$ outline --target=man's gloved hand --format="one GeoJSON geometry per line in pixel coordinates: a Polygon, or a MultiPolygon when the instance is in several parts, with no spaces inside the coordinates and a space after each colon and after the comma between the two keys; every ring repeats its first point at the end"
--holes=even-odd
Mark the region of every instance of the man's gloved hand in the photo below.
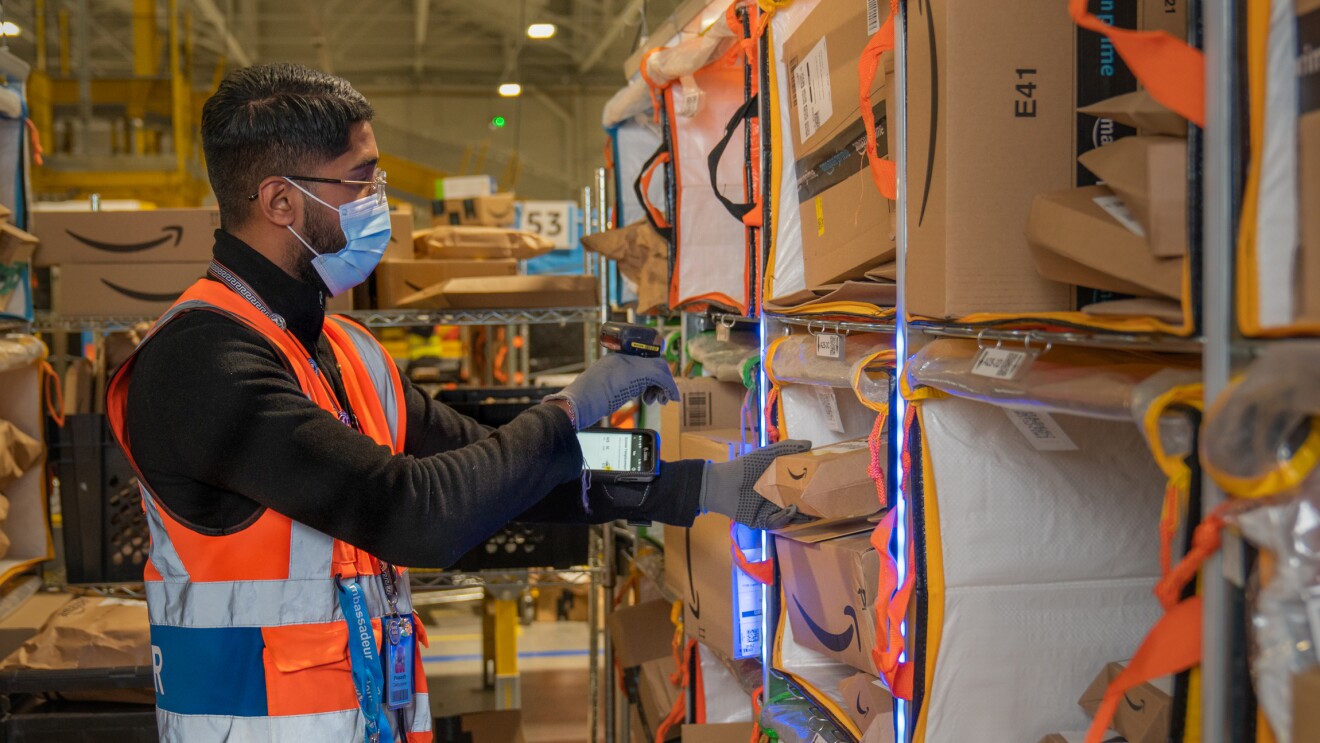
{"type": "Polygon", "coordinates": [[[788,440],[751,453],[730,462],[707,464],[700,501],[701,510],[720,513],[755,529],[774,529],[808,519],[798,514],[796,507],[781,509],[755,492],[754,486],[763,474],[779,456],[804,452],[812,448],[811,442],[799,440],[788,440]]]}
{"type": "Polygon", "coordinates": [[[630,400],[641,397],[648,403],[677,401],[680,397],[679,390],[666,361],[661,358],[645,358],[611,353],[590,366],[560,393],[548,396],[546,401],[563,400],[570,405],[574,422],[579,430],[586,428],[615,412],[630,400]]]}

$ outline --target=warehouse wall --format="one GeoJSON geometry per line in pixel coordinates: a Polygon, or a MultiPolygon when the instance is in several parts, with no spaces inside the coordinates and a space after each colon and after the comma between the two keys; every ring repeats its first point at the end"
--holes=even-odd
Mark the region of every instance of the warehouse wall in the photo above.
{"type": "Polygon", "coordinates": [[[377,110],[377,137],[381,150],[447,171],[458,172],[463,165],[466,149],[471,149],[467,172],[475,172],[476,160],[485,141],[490,143],[482,171],[501,179],[512,153],[518,152],[522,168],[515,188],[522,199],[578,199],[582,186],[590,182],[592,171],[603,164],[604,134],[600,126],[600,113],[613,90],[548,90],[543,93],[528,90],[517,100],[468,91],[394,90],[368,88],[363,90],[377,110]],[[495,115],[506,117],[506,128],[494,131],[489,124],[495,115]]]}

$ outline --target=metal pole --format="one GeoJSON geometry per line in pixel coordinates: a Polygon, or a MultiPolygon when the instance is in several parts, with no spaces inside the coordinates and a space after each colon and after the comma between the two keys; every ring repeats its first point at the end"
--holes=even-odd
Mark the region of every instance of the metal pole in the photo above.
{"type": "MultiPolygon", "coordinates": [[[[610,279],[609,260],[601,254],[597,259],[597,269],[599,281],[600,303],[600,319],[602,323],[609,321],[610,305],[610,279]]],[[[596,223],[597,227],[596,232],[603,232],[608,229],[607,180],[607,172],[605,168],[598,168],[596,172],[597,216],[596,223]]]]}
{"type": "Polygon", "coordinates": [[[590,537],[591,555],[590,586],[588,596],[589,660],[589,679],[588,742],[594,743],[598,741],[600,694],[599,646],[600,642],[599,623],[599,603],[601,578],[599,569],[603,561],[598,552],[600,545],[598,529],[592,528],[590,537]]]}
{"type": "MultiPolygon", "coordinates": [[[[1204,392],[1207,403],[1217,398],[1227,385],[1230,372],[1233,309],[1232,268],[1234,205],[1235,84],[1235,1],[1231,0],[1203,0],[1206,71],[1206,125],[1204,133],[1203,280],[1202,312],[1206,344],[1203,358],[1204,392]]],[[[1208,559],[1203,574],[1202,743],[1229,743],[1230,621],[1228,586],[1224,571],[1223,550],[1208,559]]],[[[1206,514],[1224,501],[1226,496],[1209,477],[1203,479],[1202,508],[1206,514]]],[[[1225,539],[1237,538],[1225,533],[1225,539]]]]}
{"type": "Polygon", "coordinates": [[[78,133],[74,148],[75,152],[80,155],[90,155],[89,144],[93,106],[91,90],[91,47],[90,28],[92,21],[88,0],[78,0],[77,8],[76,43],[78,86],[78,133]]]}

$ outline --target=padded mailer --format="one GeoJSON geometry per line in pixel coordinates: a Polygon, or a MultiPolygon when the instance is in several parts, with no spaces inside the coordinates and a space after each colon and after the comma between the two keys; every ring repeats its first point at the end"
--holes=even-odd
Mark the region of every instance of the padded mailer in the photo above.
{"type": "Polygon", "coordinates": [[[1158,575],[1158,524],[1165,481],[1135,423],[1060,416],[1052,418],[1076,449],[1038,452],[1001,407],[958,398],[938,397],[916,403],[922,428],[923,474],[920,492],[913,493],[918,576],[917,615],[924,623],[917,633],[916,688],[920,706],[914,741],[1034,741],[1053,731],[1084,728],[1089,722],[1076,701],[1105,663],[1128,659],[1162,611],[1151,592],[1158,575]]]}

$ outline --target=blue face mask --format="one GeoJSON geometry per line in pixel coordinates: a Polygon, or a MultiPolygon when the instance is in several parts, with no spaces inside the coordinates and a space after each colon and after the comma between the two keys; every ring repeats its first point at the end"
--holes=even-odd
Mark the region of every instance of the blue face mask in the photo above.
{"type": "Polygon", "coordinates": [[[392,235],[388,204],[383,191],[346,203],[337,209],[300,186],[292,180],[286,179],[310,198],[339,213],[341,228],[347,240],[345,246],[335,253],[319,253],[291,226],[287,227],[307,249],[315,255],[311,263],[333,297],[337,296],[364,282],[381,260],[392,235]]]}

